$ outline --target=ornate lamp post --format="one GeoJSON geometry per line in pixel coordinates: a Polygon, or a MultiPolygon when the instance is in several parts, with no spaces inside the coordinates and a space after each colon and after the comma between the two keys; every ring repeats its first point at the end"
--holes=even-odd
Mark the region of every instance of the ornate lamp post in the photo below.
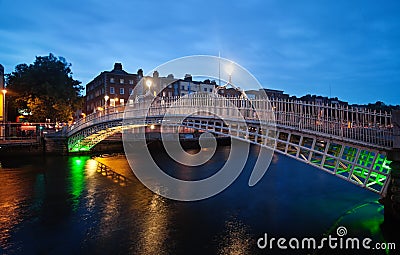
{"type": "Polygon", "coordinates": [[[2,125],[3,124],[2,128],[3,132],[2,131],[3,135],[3,140],[5,140],[6,133],[5,135],[6,130],[5,126],[6,120],[6,95],[7,91],[6,89],[2,89],[3,97],[3,121],[2,125]]]}
{"type": "Polygon", "coordinates": [[[104,96],[105,104],[105,108],[104,106],[105,110],[105,114],[107,114],[107,108],[108,110],[107,103],[109,99],[109,96],[107,95],[104,96]]]}

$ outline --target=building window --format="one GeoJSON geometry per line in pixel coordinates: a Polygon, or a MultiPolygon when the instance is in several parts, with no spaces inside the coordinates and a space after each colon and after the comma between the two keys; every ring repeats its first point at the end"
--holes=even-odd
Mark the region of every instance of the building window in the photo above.
{"type": "Polygon", "coordinates": [[[110,83],[115,83],[115,79],[114,78],[110,78],[110,83]]]}
{"type": "Polygon", "coordinates": [[[207,92],[207,88],[204,88],[204,91],[207,92]]]}
{"type": "Polygon", "coordinates": [[[120,88],[119,94],[123,95],[124,93],[124,88],[120,88]]]}
{"type": "Polygon", "coordinates": [[[119,99],[120,105],[124,105],[125,104],[124,99],[119,99]]]}
{"type": "Polygon", "coordinates": [[[133,80],[129,80],[129,84],[132,85],[134,84],[134,81],[133,80]]]}
{"type": "Polygon", "coordinates": [[[213,91],[211,87],[209,90],[209,92],[212,92],[213,91]]]}
{"type": "Polygon", "coordinates": [[[181,87],[182,90],[185,90],[185,86],[183,84],[181,87]]]}
{"type": "Polygon", "coordinates": [[[185,93],[181,93],[181,96],[185,96],[185,93]]]}
{"type": "Polygon", "coordinates": [[[115,99],[110,99],[110,107],[114,107],[115,105],[115,99]]]}
{"type": "Polygon", "coordinates": [[[110,94],[115,94],[115,90],[114,87],[110,87],[110,94]]]}
{"type": "Polygon", "coordinates": [[[131,88],[129,88],[129,95],[132,95],[133,89],[131,88]]]}
{"type": "Polygon", "coordinates": [[[123,84],[124,83],[124,79],[120,79],[120,84],[123,84]]]}

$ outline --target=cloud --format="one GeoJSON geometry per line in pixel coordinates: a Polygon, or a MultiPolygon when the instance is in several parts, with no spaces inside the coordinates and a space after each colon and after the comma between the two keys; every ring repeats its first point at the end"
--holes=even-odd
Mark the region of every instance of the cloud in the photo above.
{"type": "Polygon", "coordinates": [[[139,68],[149,70],[171,59],[193,54],[212,54],[230,58],[250,70],[264,86],[285,90],[287,93],[300,95],[308,93],[323,94],[332,85],[332,95],[358,103],[382,100],[388,103],[400,103],[391,93],[368,93],[377,87],[390,89],[398,94],[400,45],[400,2],[387,0],[384,4],[360,1],[246,1],[147,1],[138,2],[134,1],[39,1],[16,1],[0,1],[0,10],[8,10],[0,15],[0,41],[0,61],[9,73],[19,63],[31,63],[36,55],[46,55],[50,52],[63,57],[73,64],[74,76],[85,84],[102,71],[111,69],[115,61],[123,62],[128,71],[135,72],[139,68]],[[347,90],[352,86],[357,93],[347,90]]]}

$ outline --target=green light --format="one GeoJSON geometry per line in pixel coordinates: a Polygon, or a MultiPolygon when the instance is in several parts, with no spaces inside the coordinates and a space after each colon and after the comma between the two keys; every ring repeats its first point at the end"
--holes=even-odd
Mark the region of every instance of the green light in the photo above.
{"type": "Polygon", "coordinates": [[[79,204],[81,194],[84,188],[85,180],[85,176],[84,172],[85,168],[85,165],[86,161],[91,157],[86,156],[88,157],[73,157],[69,158],[70,166],[71,167],[70,174],[70,181],[71,189],[70,189],[72,197],[72,204],[73,210],[76,210],[79,204]]]}

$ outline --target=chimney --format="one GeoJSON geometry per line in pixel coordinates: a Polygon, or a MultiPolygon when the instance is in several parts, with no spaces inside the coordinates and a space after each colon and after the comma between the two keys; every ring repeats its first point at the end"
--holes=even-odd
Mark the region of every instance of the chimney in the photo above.
{"type": "Polygon", "coordinates": [[[159,78],[159,74],[158,71],[154,71],[153,74],[153,78],[159,78]]]}
{"type": "Polygon", "coordinates": [[[143,70],[142,69],[138,69],[137,74],[139,77],[139,79],[143,77],[143,70]]]}
{"type": "Polygon", "coordinates": [[[192,81],[192,76],[190,74],[186,74],[184,78],[185,81],[192,81]]]}
{"type": "Polygon", "coordinates": [[[114,66],[114,70],[122,70],[122,64],[120,63],[115,63],[114,66]]]}

